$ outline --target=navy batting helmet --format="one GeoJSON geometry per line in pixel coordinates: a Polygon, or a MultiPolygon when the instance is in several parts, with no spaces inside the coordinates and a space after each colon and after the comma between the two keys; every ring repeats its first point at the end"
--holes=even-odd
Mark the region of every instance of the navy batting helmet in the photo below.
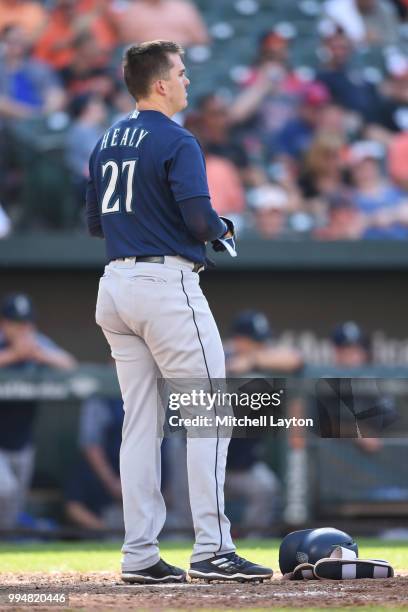
{"type": "Polygon", "coordinates": [[[286,574],[293,571],[295,567],[302,563],[309,563],[314,564],[320,559],[330,557],[332,550],[338,546],[354,551],[358,557],[358,547],[356,543],[350,535],[337,529],[329,527],[322,528],[301,530],[290,533],[282,541],[279,552],[279,563],[282,574],[286,574]]]}

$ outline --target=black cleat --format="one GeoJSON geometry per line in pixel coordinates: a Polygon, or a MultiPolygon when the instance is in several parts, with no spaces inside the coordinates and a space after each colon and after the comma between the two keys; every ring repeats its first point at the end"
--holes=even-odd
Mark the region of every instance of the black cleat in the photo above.
{"type": "Polygon", "coordinates": [[[186,572],[179,568],[171,565],[160,559],[156,564],[146,569],[129,571],[123,570],[121,576],[122,580],[127,583],[151,584],[162,583],[172,583],[177,582],[181,583],[186,581],[186,572]]]}
{"type": "Polygon", "coordinates": [[[243,558],[233,552],[227,554],[215,556],[207,560],[199,562],[191,563],[188,573],[189,577],[207,581],[220,580],[235,581],[240,582],[269,580],[273,575],[273,570],[251,562],[243,558]]]}

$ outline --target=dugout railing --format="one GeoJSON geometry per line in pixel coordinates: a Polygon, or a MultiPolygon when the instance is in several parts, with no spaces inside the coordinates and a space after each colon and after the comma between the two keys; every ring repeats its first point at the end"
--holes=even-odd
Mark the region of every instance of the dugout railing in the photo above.
{"type": "MultiPolygon", "coordinates": [[[[279,449],[280,478],[284,484],[284,502],[281,520],[271,527],[271,534],[283,531],[289,527],[301,527],[310,523],[323,524],[335,520],[337,525],[357,524],[361,532],[377,531],[380,526],[405,525],[408,508],[408,447],[407,430],[408,368],[366,367],[351,371],[327,367],[306,367],[298,376],[286,378],[287,398],[285,409],[286,415],[308,416],[317,418],[317,425],[309,432],[289,430],[278,436],[266,437],[264,443],[271,451],[279,449]],[[354,410],[356,414],[366,412],[385,398],[393,401],[391,423],[384,427],[379,422],[378,410],[369,418],[354,415],[328,382],[335,380],[351,381],[371,380],[364,392],[363,410],[360,411],[358,389],[354,396],[354,410]],[[346,415],[340,439],[335,431],[328,431],[321,419],[324,412],[319,405],[328,401],[332,408],[334,398],[336,407],[346,415]],[[375,436],[380,440],[379,448],[373,451],[361,447],[361,438],[375,436]],[[356,430],[350,432],[350,422],[359,424],[360,438],[356,430]]],[[[84,364],[72,372],[58,372],[35,367],[23,373],[7,369],[0,370],[0,408],[5,419],[4,410],[12,410],[13,401],[39,401],[39,412],[35,430],[36,466],[33,488],[30,497],[30,508],[35,514],[44,515],[51,514],[64,524],[61,512],[63,479],[77,454],[77,436],[80,405],[86,399],[94,395],[118,397],[119,389],[114,369],[106,365],[84,364]]],[[[66,537],[75,537],[76,530],[64,528],[58,532],[66,537]]],[[[254,378],[262,376],[253,372],[249,377],[254,378]]]]}

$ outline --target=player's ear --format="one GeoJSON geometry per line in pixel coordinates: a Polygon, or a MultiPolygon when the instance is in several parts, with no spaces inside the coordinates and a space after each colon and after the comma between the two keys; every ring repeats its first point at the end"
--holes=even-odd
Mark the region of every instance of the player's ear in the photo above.
{"type": "Polygon", "coordinates": [[[166,82],[163,80],[157,80],[159,81],[155,81],[154,86],[155,92],[159,94],[160,95],[165,95],[167,92],[166,82]]]}

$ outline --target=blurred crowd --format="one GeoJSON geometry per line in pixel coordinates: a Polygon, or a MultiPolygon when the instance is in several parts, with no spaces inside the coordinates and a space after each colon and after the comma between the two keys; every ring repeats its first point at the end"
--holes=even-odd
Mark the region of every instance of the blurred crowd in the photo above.
{"type": "MultiPolygon", "coordinates": [[[[82,402],[78,423],[77,440],[70,440],[72,460],[65,465],[59,483],[60,509],[57,523],[49,523],[46,528],[67,527],[89,534],[122,529],[121,486],[119,472],[119,454],[123,421],[123,404],[121,398],[109,398],[94,394],[82,402]]],[[[280,439],[242,438],[231,439],[225,487],[227,504],[234,523],[243,533],[255,536],[274,531],[281,522],[285,496],[284,483],[287,449],[280,439]]],[[[35,466],[36,448],[35,426],[41,403],[33,398],[16,400],[3,398],[0,404],[0,532],[23,527],[44,528],[44,523],[31,515],[27,502],[35,466]]],[[[253,310],[244,310],[234,317],[224,343],[227,373],[231,377],[275,376],[288,377],[301,373],[308,365],[307,355],[300,348],[286,342],[272,329],[266,314],[253,310]]],[[[29,296],[21,292],[4,296],[0,306],[0,371],[40,377],[48,370],[73,371],[78,365],[76,359],[38,329],[35,308],[29,296]]],[[[163,491],[168,509],[166,531],[177,535],[192,528],[191,515],[188,501],[185,438],[171,436],[163,441],[163,491]]],[[[355,321],[345,321],[335,325],[327,341],[331,364],[349,372],[350,379],[362,367],[375,365],[370,339],[355,321]]],[[[384,441],[373,437],[364,437],[350,442],[355,453],[369,454],[378,453],[380,462],[384,441]]],[[[305,407],[295,396],[286,407],[286,414],[296,413],[300,416],[305,407]]],[[[393,419],[395,413],[392,398],[378,398],[389,417],[393,419]]],[[[353,397],[354,406],[372,407],[372,396],[368,399],[353,397]]],[[[55,410],[63,410],[62,406],[55,406],[55,410]]]]}
{"type": "MultiPolygon", "coordinates": [[[[406,0],[315,0],[315,32],[318,41],[313,65],[298,67],[292,60],[296,39],[289,25],[276,22],[272,5],[262,29],[252,27],[250,15],[247,19],[247,37],[254,40],[252,65],[240,66],[234,84],[193,95],[201,77],[193,77],[190,107],[184,116],[175,117],[199,138],[206,157],[210,190],[214,207],[221,214],[233,217],[240,233],[268,239],[312,238],[318,240],[405,239],[408,235],[408,45],[406,34],[408,5],[406,0]],[[382,67],[367,67],[363,60],[372,53],[381,57],[382,67]]],[[[83,229],[84,188],[88,173],[88,156],[107,126],[133,109],[133,103],[122,83],[121,64],[123,49],[129,44],[157,38],[173,39],[197,53],[187,53],[187,66],[214,46],[213,34],[194,1],[188,0],[0,0],[0,237],[13,231],[37,229],[83,229]]],[[[206,64],[209,73],[219,71],[215,58],[206,64]]]]}

